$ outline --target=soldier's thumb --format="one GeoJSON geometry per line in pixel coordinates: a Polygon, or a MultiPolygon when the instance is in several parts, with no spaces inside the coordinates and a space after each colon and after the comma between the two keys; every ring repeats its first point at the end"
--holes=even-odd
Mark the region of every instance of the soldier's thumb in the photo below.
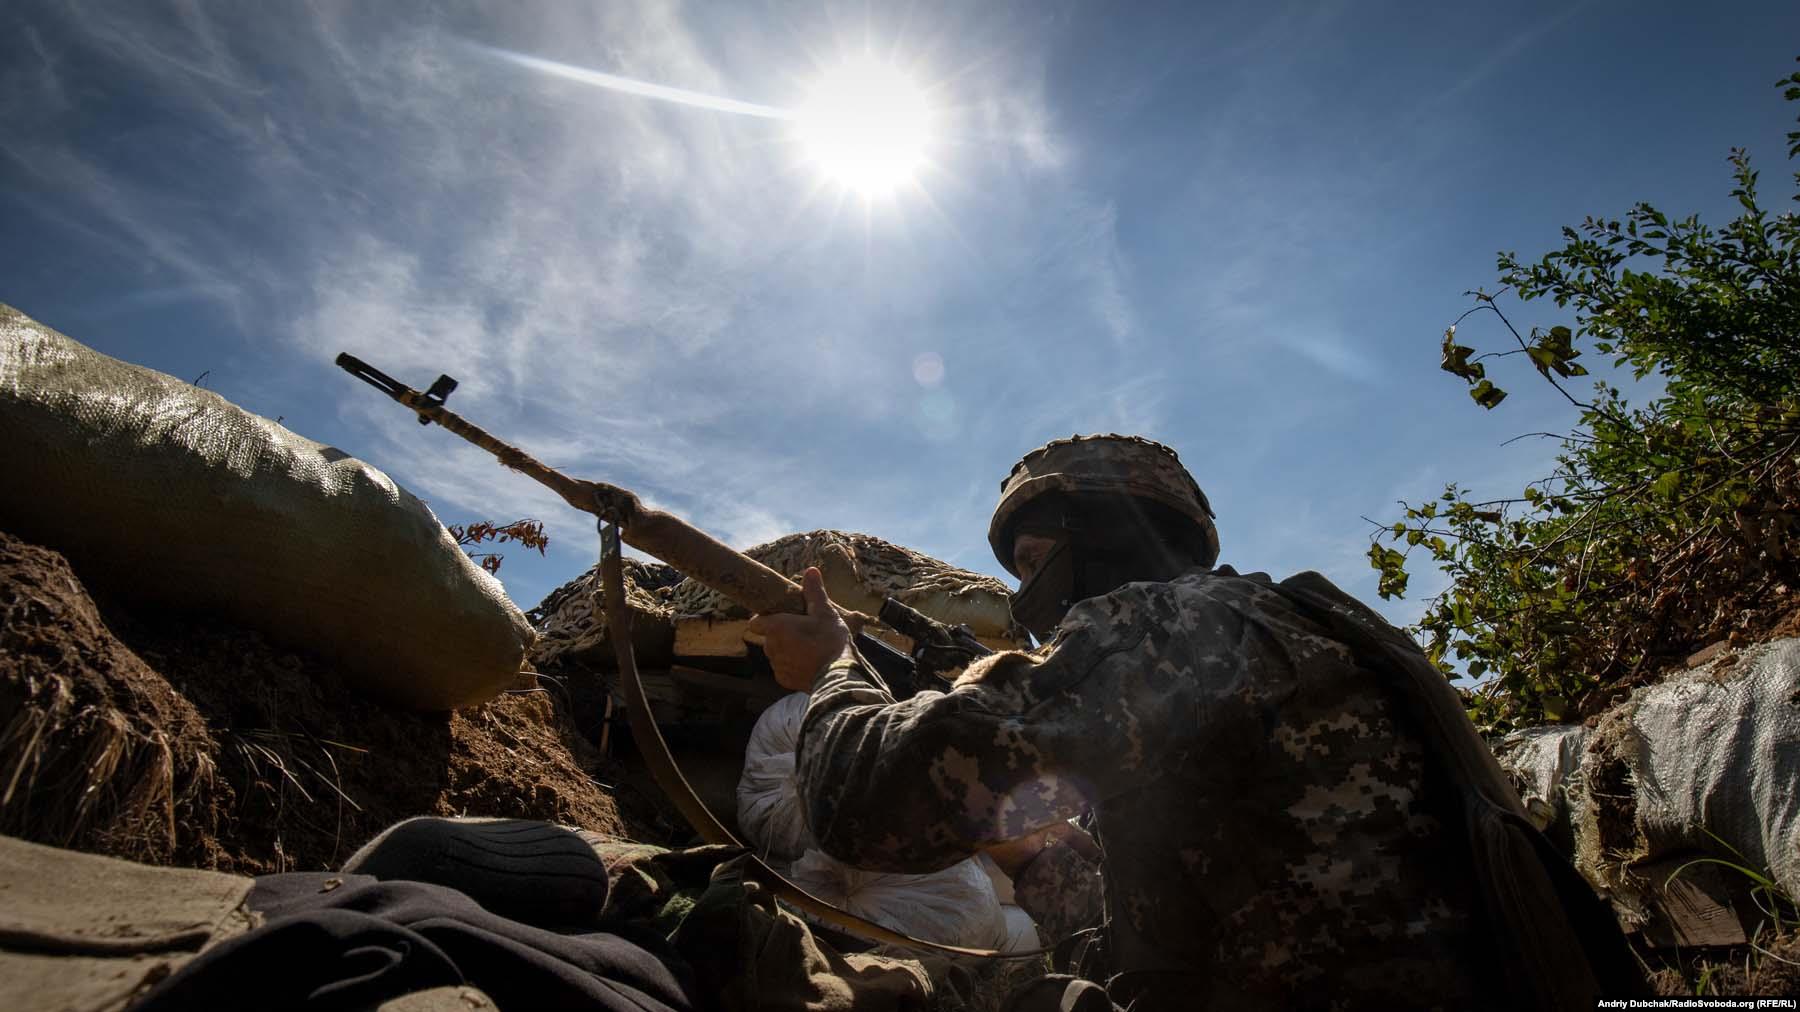
{"type": "Polygon", "coordinates": [[[824,587],[821,571],[816,567],[808,567],[803,574],[802,589],[808,615],[830,614],[832,610],[829,598],[824,587]]]}

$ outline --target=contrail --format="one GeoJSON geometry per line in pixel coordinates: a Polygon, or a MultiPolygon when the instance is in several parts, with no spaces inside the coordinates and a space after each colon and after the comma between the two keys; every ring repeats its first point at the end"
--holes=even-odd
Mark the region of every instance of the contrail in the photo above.
{"type": "Polygon", "coordinates": [[[637,80],[492,47],[470,44],[477,50],[523,67],[582,83],[630,94],[719,111],[767,118],[788,120],[798,118],[793,110],[758,104],[637,80]]]}

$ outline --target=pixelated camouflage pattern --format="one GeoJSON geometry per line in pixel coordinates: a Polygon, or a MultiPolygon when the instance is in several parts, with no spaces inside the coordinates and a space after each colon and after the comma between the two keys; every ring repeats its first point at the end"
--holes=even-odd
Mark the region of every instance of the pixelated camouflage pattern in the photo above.
{"type": "Polygon", "coordinates": [[[1044,942],[1052,944],[1077,932],[1099,924],[1103,916],[1103,889],[1099,867],[1066,843],[1056,842],[1040,852],[1014,876],[1014,902],[1032,917],[1044,942]]]}
{"type": "MultiPolygon", "coordinates": [[[[1494,995],[1478,986],[1465,843],[1435,815],[1456,811],[1447,785],[1426,774],[1422,744],[1396,724],[1399,702],[1260,573],[1244,578],[1225,568],[1163,583],[1135,583],[1072,608],[1051,645],[1038,652],[998,654],[970,671],[949,693],[925,693],[895,704],[850,660],[833,665],[815,684],[802,732],[798,776],[810,826],[823,849],[860,867],[915,872],[944,867],[976,850],[1093,808],[1101,847],[1110,970],[1125,973],[1113,990],[1136,982],[1139,1007],[1302,1008],[1485,1007],[1494,995]]],[[[1066,867],[1045,872],[1077,882],[1066,867]]]]}
{"type": "Polygon", "coordinates": [[[999,562],[1011,575],[1019,576],[1013,560],[1013,519],[1028,504],[1044,496],[1061,492],[1136,497],[1165,505],[1195,524],[1195,560],[1209,566],[1219,555],[1219,540],[1209,501],[1171,447],[1139,436],[1101,434],[1056,440],[1024,455],[1001,484],[1001,495],[991,519],[987,538],[999,562]]]}

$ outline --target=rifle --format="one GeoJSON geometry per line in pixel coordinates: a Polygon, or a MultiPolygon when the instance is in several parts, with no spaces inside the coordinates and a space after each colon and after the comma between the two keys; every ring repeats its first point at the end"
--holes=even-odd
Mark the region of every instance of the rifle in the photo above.
{"type": "MultiPolygon", "coordinates": [[[[555,490],[570,506],[598,517],[601,543],[600,563],[606,618],[619,665],[633,737],[653,777],[704,841],[749,850],[704,805],[686,781],[651,716],[630,644],[630,612],[623,586],[621,541],[659,559],[756,613],[805,613],[801,588],[773,570],[733,550],[676,517],[644,507],[635,494],[613,485],[569,478],[445,409],[444,401],[458,384],[443,374],[422,394],[347,354],[339,354],[337,364],[415,412],[423,426],[434,422],[496,456],[503,464],[555,490]]],[[[855,635],[858,649],[872,666],[883,665],[912,682],[919,672],[941,674],[989,652],[965,625],[950,628],[889,597],[881,607],[879,620],[914,640],[911,658],[860,631],[855,635]]],[[[934,949],[960,955],[1008,958],[1038,958],[1050,949],[1007,953],[949,945],[912,937],[835,907],[800,888],[752,852],[741,855],[745,877],[761,882],[776,896],[830,923],[879,942],[934,949]]]]}
{"type": "MultiPolygon", "coordinates": [[[[415,412],[421,425],[435,423],[495,456],[502,464],[550,488],[574,508],[619,525],[622,541],[722,594],[754,613],[804,613],[805,607],[799,586],[773,570],[734,550],[670,513],[647,508],[634,493],[614,485],[568,477],[448,410],[444,404],[458,382],[443,374],[422,394],[347,353],[338,355],[336,364],[415,412]]],[[[889,596],[878,611],[877,620],[912,640],[910,656],[858,628],[855,634],[856,647],[898,699],[908,698],[928,681],[945,682],[949,673],[990,652],[966,625],[947,626],[889,596]]],[[[845,613],[854,630],[868,619],[859,613],[845,613]]]]}

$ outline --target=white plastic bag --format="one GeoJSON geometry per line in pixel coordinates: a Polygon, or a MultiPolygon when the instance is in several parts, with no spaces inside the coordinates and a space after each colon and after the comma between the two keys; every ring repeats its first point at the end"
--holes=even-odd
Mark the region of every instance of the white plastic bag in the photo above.
{"type": "Polygon", "coordinates": [[[1007,931],[1007,938],[1000,950],[1006,952],[1020,952],[1032,950],[1042,947],[1042,942],[1038,933],[1035,922],[1027,912],[1018,906],[1010,904],[1002,904],[1001,908],[1007,931]]]}
{"type": "Polygon", "coordinates": [[[995,860],[986,853],[978,854],[976,859],[982,866],[994,887],[998,901],[1005,906],[1015,903],[1015,889],[1012,879],[1003,871],[995,860]]]}
{"type": "Polygon", "coordinates": [[[917,875],[864,871],[851,867],[818,850],[808,850],[792,867],[788,876],[806,891],[852,913],[915,937],[944,944],[997,949],[1005,947],[1012,933],[987,874],[973,857],[939,871],[917,875]]]}
{"type": "Polygon", "coordinates": [[[737,788],[737,815],[741,832],[762,857],[782,864],[796,859],[814,844],[805,824],[795,777],[795,753],[809,695],[798,691],[775,702],[758,718],[746,748],[745,762],[737,788]]]}
{"type": "Polygon", "coordinates": [[[309,440],[180,379],[104,356],[0,304],[0,527],[65,554],[85,581],[165,605],[222,615],[285,644],[314,650],[336,661],[355,684],[394,703],[428,710],[479,704],[513,685],[535,633],[498,583],[467,558],[426,506],[380,471],[340,451],[309,440]]]}

